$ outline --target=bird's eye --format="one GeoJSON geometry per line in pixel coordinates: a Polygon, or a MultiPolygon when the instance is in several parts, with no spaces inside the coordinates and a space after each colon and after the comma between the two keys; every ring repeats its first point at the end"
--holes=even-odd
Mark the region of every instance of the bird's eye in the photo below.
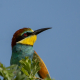
{"type": "Polygon", "coordinates": [[[22,35],[27,36],[27,34],[25,33],[22,35]]]}

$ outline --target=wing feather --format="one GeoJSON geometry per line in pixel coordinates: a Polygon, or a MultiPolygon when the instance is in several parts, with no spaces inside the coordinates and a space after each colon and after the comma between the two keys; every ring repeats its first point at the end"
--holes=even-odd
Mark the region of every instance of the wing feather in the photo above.
{"type": "Polygon", "coordinates": [[[50,79],[50,75],[46,66],[44,62],[43,61],[36,52],[35,50],[34,53],[33,59],[35,59],[39,60],[39,64],[41,68],[38,72],[39,76],[44,79],[44,78],[49,77],[50,79]]]}

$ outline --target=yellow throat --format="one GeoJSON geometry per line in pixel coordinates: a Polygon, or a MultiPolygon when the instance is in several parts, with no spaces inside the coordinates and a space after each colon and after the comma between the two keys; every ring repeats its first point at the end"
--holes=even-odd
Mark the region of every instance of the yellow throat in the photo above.
{"type": "Polygon", "coordinates": [[[33,46],[37,38],[37,35],[33,35],[28,37],[27,37],[23,39],[22,40],[17,42],[18,43],[24,44],[31,45],[33,46]]]}

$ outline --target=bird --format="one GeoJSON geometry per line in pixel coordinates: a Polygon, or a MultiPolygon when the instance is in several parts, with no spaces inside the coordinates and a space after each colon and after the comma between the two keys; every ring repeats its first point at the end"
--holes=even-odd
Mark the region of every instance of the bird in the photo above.
{"type": "Polygon", "coordinates": [[[37,35],[42,32],[46,30],[51,29],[51,27],[47,27],[49,28],[43,28],[35,30],[35,31],[30,28],[22,28],[16,31],[13,36],[12,39],[11,45],[12,49],[12,53],[10,63],[10,65],[16,64],[20,65],[19,61],[25,58],[26,56],[29,57],[30,60],[34,60],[35,58],[39,60],[39,66],[41,67],[37,74],[39,78],[40,78],[44,79],[48,77],[51,78],[48,70],[45,64],[38,54],[37,53],[33,48],[33,46],[37,39],[37,35]]]}

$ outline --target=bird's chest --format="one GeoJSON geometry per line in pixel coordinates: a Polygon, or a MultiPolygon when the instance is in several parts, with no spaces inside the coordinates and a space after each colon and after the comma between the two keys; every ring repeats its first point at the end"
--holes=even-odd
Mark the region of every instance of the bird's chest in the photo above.
{"type": "Polygon", "coordinates": [[[22,59],[23,59],[27,56],[32,60],[34,52],[34,50],[32,46],[23,45],[19,44],[17,44],[17,45],[13,47],[12,52],[11,62],[12,64],[17,63],[22,59]]]}

